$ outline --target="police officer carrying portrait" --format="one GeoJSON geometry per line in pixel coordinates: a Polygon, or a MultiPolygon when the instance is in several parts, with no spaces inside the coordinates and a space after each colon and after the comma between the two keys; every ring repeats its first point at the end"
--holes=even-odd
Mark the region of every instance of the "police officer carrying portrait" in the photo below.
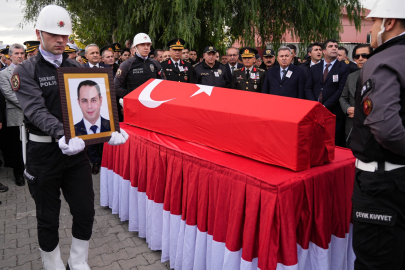
{"type": "Polygon", "coordinates": [[[163,75],[161,69],[161,65],[155,60],[149,58],[148,56],[151,50],[152,42],[150,38],[146,33],[140,33],[135,36],[132,45],[135,51],[135,56],[129,59],[122,63],[117,71],[114,81],[117,96],[121,98],[141,85],[150,79],[162,79],[163,75]]]}
{"type": "Polygon", "coordinates": [[[162,70],[164,73],[166,79],[168,80],[182,82],[188,82],[192,81],[192,71],[193,67],[190,63],[186,61],[181,59],[182,53],[184,48],[185,40],[178,38],[172,40],[167,43],[167,48],[169,46],[170,58],[161,62],[162,70]]]}
{"type": "Polygon", "coordinates": [[[255,56],[258,53],[256,49],[249,47],[245,47],[239,50],[243,61],[244,67],[239,69],[234,70],[232,79],[231,88],[239,90],[254,92],[259,92],[261,93],[265,77],[266,72],[262,69],[255,66],[254,65],[256,59],[255,56]]]}
{"type": "Polygon", "coordinates": [[[405,269],[405,136],[405,0],[377,0],[367,18],[373,20],[371,31],[371,47],[375,48],[361,70],[356,89],[354,119],[351,143],[351,147],[356,160],[356,174],[352,200],[353,204],[353,247],[356,257],[354,269],[359,270],[405,269]]]}
{"type": "MultiPolygon", "coordinates": [[[[87,262],[90,236],[91,238],[94,216],[94,195],[91,171],[88,159],[85,150],[85,143],[81,138],[75,137],[66,142],[63,125],[69,123],[63,123],[61,103],[57,79],[57,67],[80,67],[79,63],[69,58],[63,53],[69,36],[72,32],[72,24],[69,14],[64,8],[54,5],[50,5],[43,8],[39,14],[36,24],[36,34],[41,43],[38,54],[25,61],[16,67],[11,78],[12,87],[16,94],[24,114],[28,138],[28,142],[26,146],[26,168],[24,173],[31,195],[35,201],[37,222],[38,238],[43,265],[45,270],[60,270],[64,269],[81,270],[90,270],[87,262]],[[67,269],[63,263],[60,254],[58,228],[59,230],[59,216],[61,204],[60,197],[61,190],[68,204],[73,217],[72,232],[72,241],[67,269]]],[[[115,145],[125,143],[128,136],[122,129],[120,133],[114,132],[109,143],[115,145]]]]}
{"type": "Polygon", "coordinates": [[[215,47],[209,46],[204,49],[204,61],[200,62],[193,66],[194,70],[193,71],[193,77],[192,82],[198,84],[220,87],[224,87],[229,88],[230,86],[230,81],[227,74],[226,67],[222,64],[216,60],[216,55],[217,51],[215,47]]]}

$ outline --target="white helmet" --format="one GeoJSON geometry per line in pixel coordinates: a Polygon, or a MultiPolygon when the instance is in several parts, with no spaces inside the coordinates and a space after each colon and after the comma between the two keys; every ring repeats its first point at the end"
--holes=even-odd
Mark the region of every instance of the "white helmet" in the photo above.
{"type": "Polygon", "coordinates": [[[371,20],[371,18],[386,18],[405,19],[405,1],[403,0],[377,0],[366,19],[371,20]]]}
{"type": "Polygon", "coordinates": [[[55,5],[48,5],[41,10],[39,14],[35,28],[38,30],[58,35],[68,35],[72,34],[72,24],[71,19],[66,9],[62,7],[55,5]]]}
{"type": "Polygon", "coordinates": [[[143,33],[139,33],[134,37],[132,46],[135,46],[139,44],[146,43],[151,43],[152,45],[152,42],[150,38],[147,34],[143,33]]]}

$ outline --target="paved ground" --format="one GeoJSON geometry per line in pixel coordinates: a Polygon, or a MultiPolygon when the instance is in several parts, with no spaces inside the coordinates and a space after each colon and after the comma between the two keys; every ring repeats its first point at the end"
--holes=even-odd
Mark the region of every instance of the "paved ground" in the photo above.
{"type": "MultiPolygon", "coordinates": [[[[5,193],[0,193],[0,200],[2,204],[0,208],[0,269],[9,270],[34,270],[43,269],[37,242],[36,217],[34,202],[29,193],[27,185],[20,187],[15,185],[11,169],[0,167],[0,183],[9,186],[9,191],[5,193]]],[[[154,252],[149,249],[144,239],[138,237],[136,233],[128,232],[128,222],[121,222],[117,215],[113,215],[110,209],[99,206],[99,175],[93,177],[95,195],[95,205],[96,213],[92,237],[90,241],[89,264],[92,270],[125,270],[129,269],[146,270],[167,270],[169,263],[162,264],[160,260],[161,252],[154,252]]],[[[67,263],[71,240],[71,217],[68,206],[62,197],[62,205],[60,221],[60,244],[63,262],[67,263]]]]}

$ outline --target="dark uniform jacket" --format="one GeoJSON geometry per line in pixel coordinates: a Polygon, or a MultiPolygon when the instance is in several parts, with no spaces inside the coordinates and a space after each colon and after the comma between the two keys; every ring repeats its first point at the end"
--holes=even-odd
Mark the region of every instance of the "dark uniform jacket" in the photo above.
{"type": "Polygon", "coordinates": [[[118,97],[123,97],[127,94],[135,89],[150,79],[162,79],[161,65],[155,60],[148,58],[146,60],[136,55],[135,56],[127,60],[122,63],[117,71],[114,81],[116,93],[118,97]]]}
{"type": "Polygon", "coordinates": [[[265,71],[262,69],[255,67],[253,67],[251,72],[250,73],[249,77],[247,77],[246,70],[245,66],[240,69],[235,69],[233,75],[232,79],[231,88],[239,90],[241,90],[253,92],[261,92],[265,78],[265,71]]]}
{"type": "MultiPolygon", "coordinates": [[[[229,64],[228,62],[225,66],[226,67],[228,79],[230,84],[231,84],[233,75],[229,64]]],[[[237,69],[242,69],[240,68],[244,67],[244,65],[240,63],[237,62],[234,71],[237,69]]]]}
{"type": "MultiPolygon", "coordinates": [[[[75,131],[76,136],[87,135],[87,130],[84,123],[84,122],[83,118],[82,120],[74,125],[75,131]]],[[[101,118],[101,122],[100,133],[103,132],[111,131],[110,122],[110,121],[102,117],[101,118]]]]}
{"type": "Polygon", "coordinates": [[[341,62],[349,66],[350,73],[352,73],[356,71],[360,70],[356,63],[353,62],[348,60],[342,60],[341,62]]]}
{"type": "Polygon", "coordinates": [[[217,61],[215,63],[212,68],[206,64],[204,60],[203,61],[194,65],[193,74],[193,79],[192,83],[200,84],[219,87],[223,87],[230,88],[230,80],[228,79],[226,69],[224,65],[217,61]]]}
{"type": "Polygon", "coordinates": [[[280,66],[276,66],[271,68],[267,70],[263,88],[262,91],[264,93],[288,97],[299,98],[304,99],[305,97],[304,89],[305,85],[305,77],[304,73],[300,67],[290,64],[288,68],[289,73],[289,77],[285,76],[284,79],[281,79],[280,70],[280,66]]]}
{"type": "MultiPolygon", "coordinates": [[[[37,135],[45,136],[49,135],[57,139],[61,138],[64,134],[60,94],[57,79],[57,71],[55,66],[44,59],[39,51],[36,56],[24,61],[14,69],[14,73],[11,79],[12,85],[24,113],[26,126],[30,133],[37,135]]],[[[64,56],[60,67],[80,67],[79,63],[64,56]]]]}
{"type": "Polygon", "coordinates": [[[351,139],[351,148],[355,157],[365,162],[378,161],[385,161],[397,164],[405,164],[405,56],[404,52],[405,48],[405,35],[401,35],[388,41],[372,52],[370,57],[364,65],[360,72],[360,76],[356,91],[355,110],[353,128],[351,139]],[[370,108],[369,114],[365,114],[366,108],[370,108]]]}
{"type": "Polygon", "coordinates": [[[192,65],[188,62],[184,60],[179,60],[179,67],[176,69],[175,65],[171,58],[167,59],[162,62],[161,63],[162,70],[166,79],[168,80],[182,82],[188,82],[192,81],[191,75],[193,74],[192,69],[193,69],[192,65]]]}

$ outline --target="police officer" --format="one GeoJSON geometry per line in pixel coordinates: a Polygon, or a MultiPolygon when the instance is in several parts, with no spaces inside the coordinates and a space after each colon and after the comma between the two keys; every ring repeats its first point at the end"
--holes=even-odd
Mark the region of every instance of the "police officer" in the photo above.
{"type": "Polygon", "coordinates": [[[184,48],[185,41],[179,38],[175,38],[167,43],[167,48],[169,46],[170,58],[165,60],[161,62],[162,70],[167,80],[182,82],[188,82],[192,81],[192,71],[193,67],[190,63],[186,61],[181,59],[184,48]]]}
{"type": "Polygon", "coordinates": [[[253,92],[261,92],[265,78],[266,71],[262,69],[255,66],[254,65],[256,59],[254,55],[257,55],[257,50],[253,48],[249,47],[245,47],[239,50],[243,61],[244,67],[239,69],[234,70],[232,81],[231,88],[235,89],[248,91],[253,92]]]}
{"type": "MultiPolygon", "coordinates": [[[[65,140],[60,96],[57,79],[57,67],[79,67],[79,64],[63,55],[68,38],[72,31],[72,25],[69,13],[63,8],[52,4],[43,8],[39,14],[36,25],[36,34],[41,44],[37,55],[25,61],[16,67],[11,79],[12,85],[24,113],[28,136],[25,177],[36,206],[38,238],[44,270],[61,270],[65,268],[60,256],[58,229],[59,225],[60,202],[60,189],[68,203],[73,217],[72,234],[72,242],[67,269],[78,270],[90,270],[87,262],[89,242],[91,236],[94,216],[94,194],[89,161],[84,151],[85,145],[81,138],[75,137],[67,141],[65,140]]],[[[122,129],[120,133],[114,131],[109,143],[114,145],[125,142],[128,135],[122,129]]]]}
{"type": "Polygon", "coordinates": [[[148,80],[152,78],[156,78],[161,79],[163,75],[162,75],[160,63],[158,61],[154,60],[148,58],[151,48],[152,42],[150,38],[146,33],[140,33],[135,36],[133,42],[133,48],[135,52],[135,56],[122,63],[117,71],[114,81],[116,92],[118,97],[123,97],[127,94],[135,89],[144,83],[148,80]]]}
{"type": "Polygon", "coordinates": [[[353,153],[356,158],[356,175],[352,200],[353,204],[353,247],[356,257],[355,270],[395,269],[404,269],[405,263],[405,95],[405,28],[405,0],[377,0],[367,18],[373,20],[371,32],[371,47],[376,48],[371,54],[361,70],[356,92],[354,120],[351,143],[353,153]]]}
{"type": "Polygon", "coordinates": [[[216,60],[216,55],[217,51],[215,47],[209,46],[204,49],[204,61],[200,62],[193,66],[194,67],[193,74],[193,78],[192,82],[194,83],[213,86],[221,87],[225,87],[230,88],[230,81],[227,74],[226,67],[222,64],[216,60]]]}
{"type": "Polygon", "coordinates": [[[37,54],[39,45],[41,43],[38,41],[26,41],[23,43],[26,47],[27,58],[29,58],[35,56],[37,54]]]}
{"type": "Polygon", "coordinates": [[[261,65],[258,67],[266,71],[267,70],[272,67],[278,64],[276,58],[275,54],[273,49],[266,49],[263,53],[263,61],[261,65]]]}

